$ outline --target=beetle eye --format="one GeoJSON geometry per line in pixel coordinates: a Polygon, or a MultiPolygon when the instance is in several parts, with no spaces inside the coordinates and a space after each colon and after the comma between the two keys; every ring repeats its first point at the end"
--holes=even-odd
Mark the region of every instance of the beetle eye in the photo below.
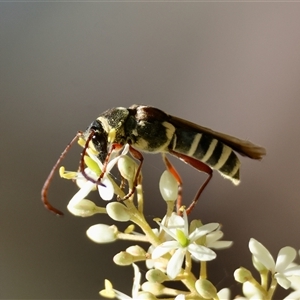
{"type": "Polygon", "coordinates": [[[102,124],[99,120],[95,120],[88,128],[85,132],[86,136],[90,135],[93,130],[94,134],[91,141],[93,144],[95,148],[99,153],[98,157],[102,163],[103,162],[104,162],[107,155],[107,144],[108,144],[107,140],[108,136],[102,125],[102,124]]]}
{"type": "Polygon", "coordinates": [[[93,135],[92,141],[94,145],[95,148],[99,153],[98,157],[102,163],[104,162],[107,155],[107,134],[106,134],[103,132],[95,132],[94,137],[93,135]]]}

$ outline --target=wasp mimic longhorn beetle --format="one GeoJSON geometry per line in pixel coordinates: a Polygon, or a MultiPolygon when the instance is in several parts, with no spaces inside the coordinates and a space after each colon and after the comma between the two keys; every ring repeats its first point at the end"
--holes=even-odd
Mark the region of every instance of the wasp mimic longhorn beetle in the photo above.
{"type": "MultiPolygon", "coordinates": [[[[42,189],[42,201],[49,210],[59,215],[64,214],[48,203],[47,193],[51,180],[61,161],[77,138],[82,138],[85,142],[80,163],[80,170],[86,179],[101,185],[101,181],[111,154],[115,150],[121,149],[125,144],[129,144],[129,150],[133,157],[140,161],[135,180],[136,186],[143,161],[143,155],[139,152],[162,153],[166,166],[175,177],[181,188],[182,182],[178,174],[164,154],[169,153],[189,164],[198,170],[207,173],[208,177],[198,191],[187,211],[188,214],[195,205],[201,193],[212,177],[212,169],[219,171],[224,177],[231,180],[234,184],[238,184],[240,180],[240,162],[234,151],[244,156],[260,160],[266,153],[265,149],[250,142],[230,136],[170,115],[154,107],[139,105],[133,105],[128,108],[120,107],[109,109],[102,114],[89,126],[85,132],[79,132],[62,153],[49,175],[42,189]],[[88,147],[93,147],[103,165],[103,171],[97,182],[84,173],[84,156],[88,147]]],[[[180,188],[177,203],[177,208],[181,207],[181,192],[180,188]]],[[[134,190],[124,198],[126,199],[133,194],[134,190]]]]}

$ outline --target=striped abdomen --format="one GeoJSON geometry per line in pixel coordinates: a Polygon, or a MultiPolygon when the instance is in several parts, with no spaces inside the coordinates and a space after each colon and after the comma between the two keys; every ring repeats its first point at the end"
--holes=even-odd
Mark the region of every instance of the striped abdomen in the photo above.
{"type": "Polygon", "coordinates": [[[226,145],[218,140],[207,134],[199,133],[177,128],[173,137],[172,141],[169,146],[173,151],[192,157],[203,162],[208,165],[212,168],[219,171],[223,176],[227,178],[232,180],[234,184],[238,184],[240,179],[239,175],[240,163],[238,158],[231,148],[226,145]]]}

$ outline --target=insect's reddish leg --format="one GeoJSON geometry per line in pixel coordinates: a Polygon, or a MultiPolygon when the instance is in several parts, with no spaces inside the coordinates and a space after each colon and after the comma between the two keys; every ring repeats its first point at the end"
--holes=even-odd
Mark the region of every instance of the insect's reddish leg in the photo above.
{"type": "Polygon", "coordinates": [[[132,190],[123,198],[119,200],[122,201],[126,200],[131,197],[134,193],[136,189],[136,187],[139,183],[140,178],[140,174],[144,158],[143,157],[141,153],[137,150],[130,146],[129,147],[129,151],[132,156],[136,159],[140,161],[140,163],[136,172],[135,178],[134,180],[132,190]]]}
{"type": "Polygon", "coordinates": [[[176,152],[172,150],[169,150],[169,153],[177,157],[198,170],[207,174],[208,174],[208,178],[205,181],[201,186],[195,196],[192,202],[186,210],[187,214],[189,214],[195,206],[201,194],[211,179],[213,174],[213,171],[209,166],[202,162],[198,160],[188,156],[176,152]]]}
{"type": "Polygon", "coordinates": [[[100,180],[101,181],[103,177],[106,172],[107,166],[110,160],[110,158],[114,150],[117,150],[122,148],[123,146],[119,144],[112,144],[108,152],[104,162],[103,165],[103,169],[101,174],[97,181],[97,184],[100,184],[100,180]]]}
{"type": "Polygon", "coordinates": [[[41,195],[42,201],[47,209],[53,212],[58,215],[63,215],[63,213],[51,205],[48,200],[48,190],[51,182],[54,176],[54,174],[57,170],[60,163],[62,161],[66,154],[74,143],[78,138],[78,137],[82,135],[82,132],[78,132],[68,145],[66,147],[62,153],[53,167],[45,182],[41,192],[41,195]]]}
{"type": "Polygon", "coordinates": [[[94,135],[94,130],[93,132],[92,130],[87,139],[83,150],[81,155],[80,166],[79,170],[81,172],[85,179],[95,184],[104,186],[101,182],[101,180],[103,177],[106,171],[107,166],[111,155],[113,151],[117,149],[122,147],[121,145],[117,144],[112,144],[108,153],[107,154],[105,161],[103,164],[103,169],[101,174],[97,180],[95,180],[88,175],[86,174],[84,164],[84,157],[86,154],[89,143],[92,139],[94,135]]]}
{"type": "Polygon", "coordinates": [[[166,154],[162,154],[163,159],[167,169],[174,177],[177,182],[178,186],[178,192],[176,206],[177,214],[179,215],[181,214],[180,211],[182,204],[182,182],[181,178],[179,174],[175,168],[167,158],[165,155],[166,154]]]}

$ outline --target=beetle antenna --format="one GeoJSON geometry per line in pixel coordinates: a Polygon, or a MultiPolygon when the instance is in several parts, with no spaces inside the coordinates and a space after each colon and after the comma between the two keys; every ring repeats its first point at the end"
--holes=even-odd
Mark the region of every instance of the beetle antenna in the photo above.
{"type": "Polygon", "coordinates": [[[41,193],[41,197],[42,201],[47,209],[51,211],[57,215],[61,215],[62,217],[63,213],[62,212],[51,205],[48,200],[48,190],[51,182],[54,176],[54,174],[57,170],[59,165],[65,156],[66,154],[77,139],[82,135],[82,131],[79,131],[67,146],[61,154],[57,161],[53,167],[44,184],[41,193]]]}

